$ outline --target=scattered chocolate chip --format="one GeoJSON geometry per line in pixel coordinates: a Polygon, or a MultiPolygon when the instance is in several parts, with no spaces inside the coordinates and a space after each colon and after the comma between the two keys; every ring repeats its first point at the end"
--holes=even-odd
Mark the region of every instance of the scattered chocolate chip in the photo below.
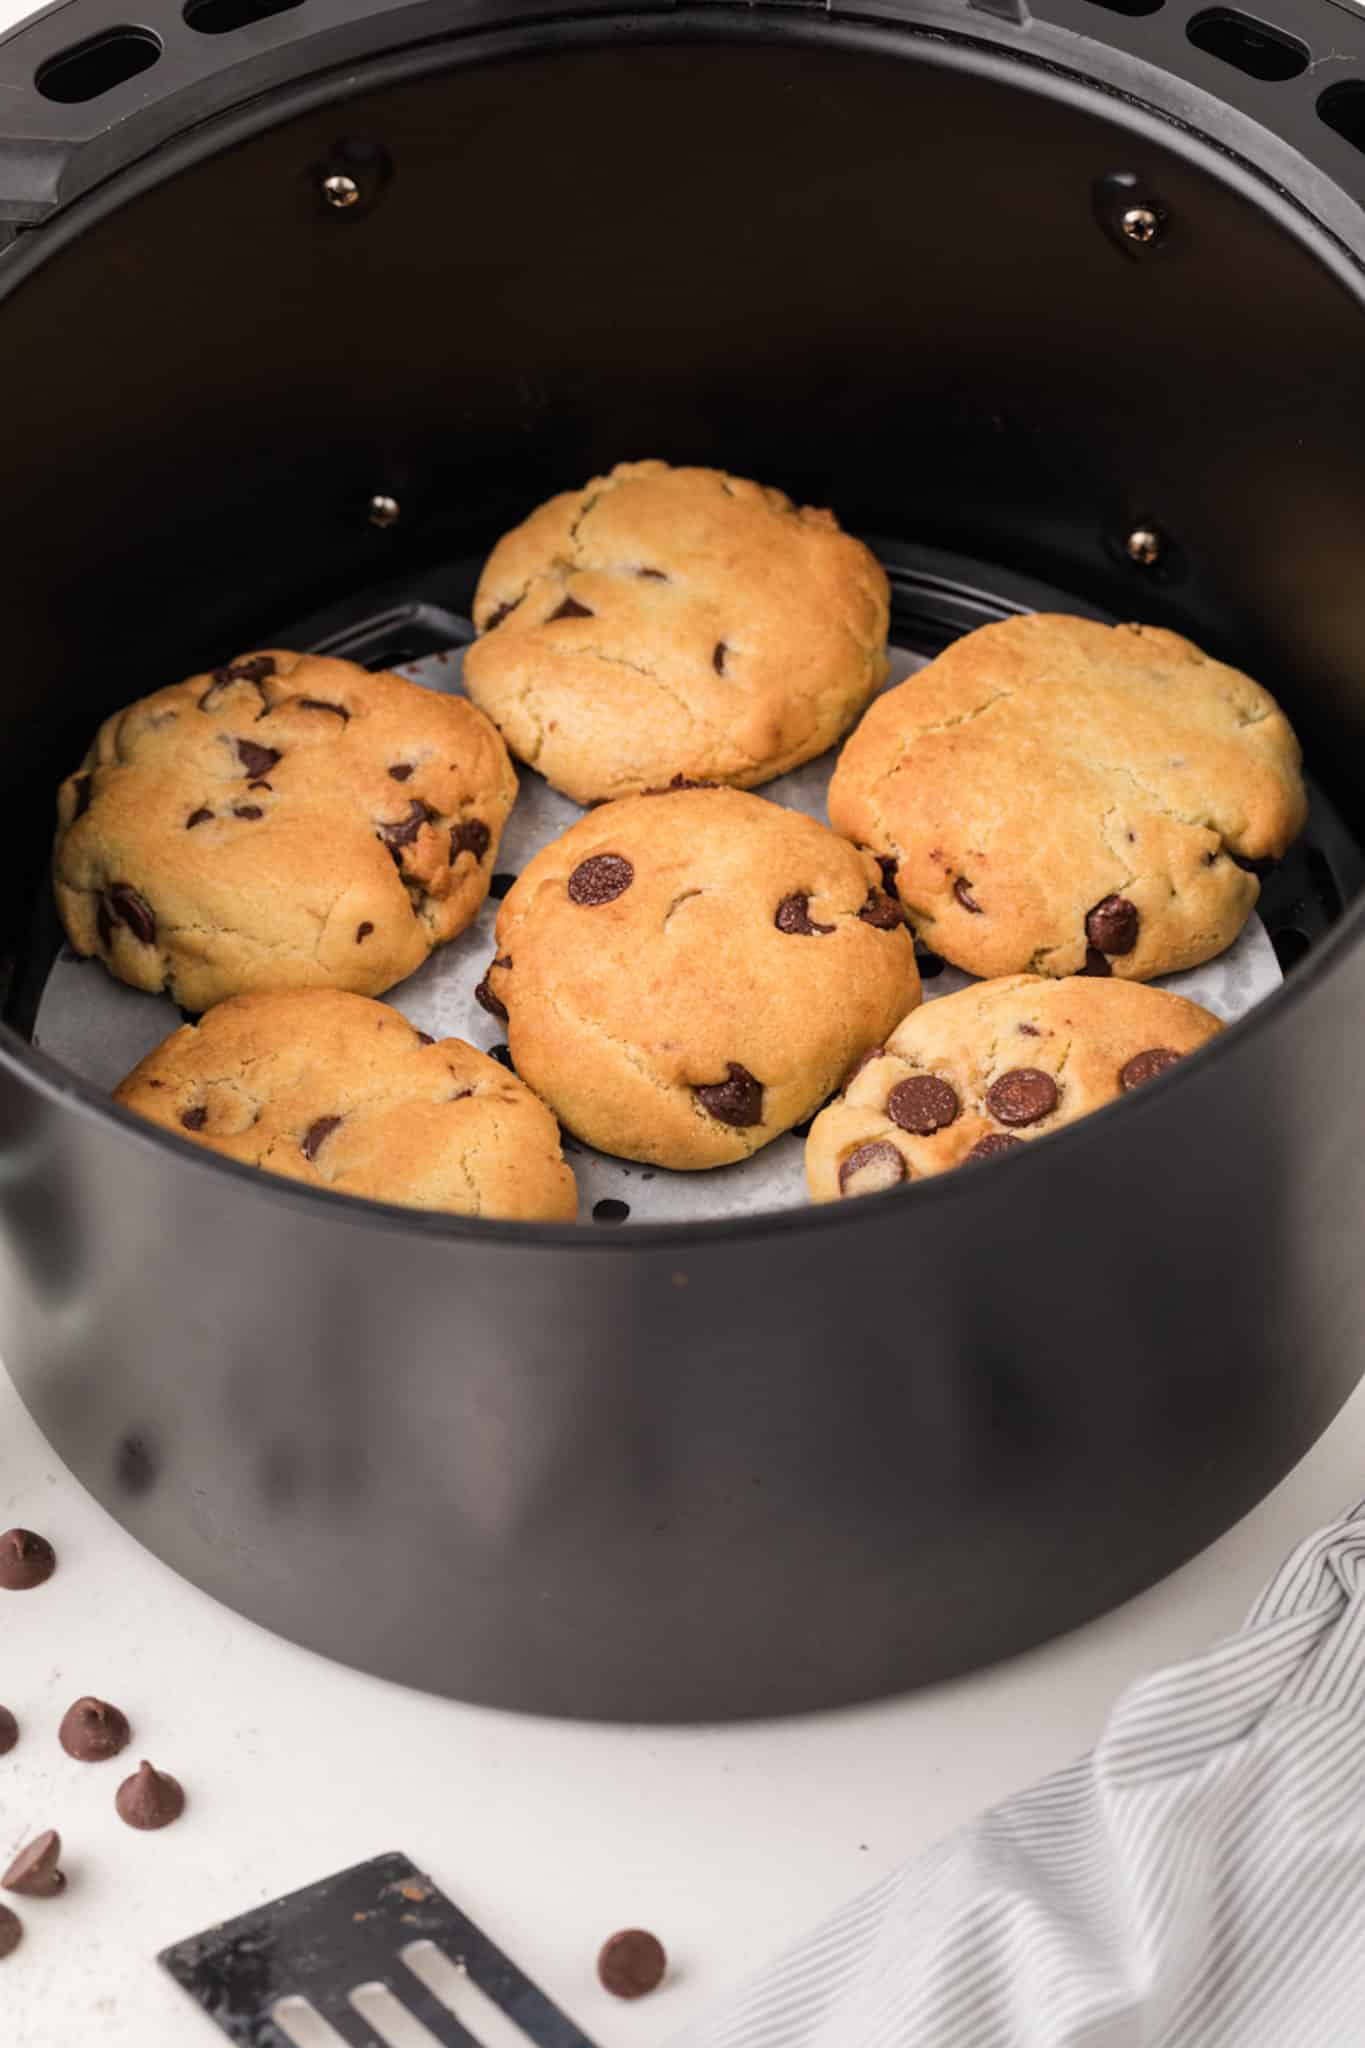
{"type": "Polygon", "coordinates": [[[1058,1090],[1052,1077],[1036,1068],[1011,1069],[999,1076],[987,1092],[986,1103],[989,1112],[1001,1122],[1017,1126],[1032,1124],[1052,1113],[1058,1102],[1058,1090]]]}
{"type": "Polygon", "coordinates": [[[899,929],[904,923],[903,913],[897,900],[875,887],[869,893],[866,901],[859,913],[859,919],[878,929],[888,931],[899,929]]]}
{"type": "Polygon", "coordinates": [[[54,1897],[64,1889],[66,1880],[58,1865],[61,1852],[61,1836],[54,1830],[46,1830],[21,1849],[0,1878],[0,1887],[20,1895],[38,1898],[54,1897]]]}
{"type": "Polygon", "coordinates": [[[247,740],[238,738],[235,743],[239,761],[250,777],[266,777],[282,756],[278,750],[247,740]]]}
{"type": "Polygon", "coordinates": [[[634,882],[633,864],[625,857],[609,853],[589,857],[577,865],[568,878],[567,891],[571,901],[583,907],[594,907],[606,904],[621,896],[634,882]]]}
{"type": "Polygon", "coordinates": [[[19,1729],[15,1716],[6,1708],[0,1706],[0,1756],[8,1754],[17,1744],[19,1737],[19,1729]]]}
{"type": "MultiPolygon", "coordinates": [[[[475,996],[481,1007],[489,1014],[501,1021],[506,1021],[509,1014],[505,1005],[492,989],[490,979],[491,967],[476,987],[475,996]]],[[[511,964],[509,959],[496,959],[492,965],[505,967],[511,964]]]]}
{"type": "Polygon", "coordinates": [[[1022,1146],[1025,1141],[1006,1133],[987,1134],[978,1141],[965,1156],[964,1163],[990,1158],[1022,1146]]]}
{"type": "Polygon", "coordinates": [[[969,883],[963,878],[959,877],[954,883],[953,894],[960,906],[971,914],[983,914],[981,905],[972,896],[969,883]]]}
{"type": "Polygon", "coordinates": [[[489,1056],[498,1062],[510,1071],[514,1071],[513,1061],[509,1046],[505,1043],[499,1043],[490,1048],[489,1056]]]}
{"type": "Polygon", "coordinates": [[[160,1829],[176,1821],[184,1811],[185,1799],[182,1788],[172,1776],[156,1770],[144,1759],[137,1773],[123,1781],[116,1794],[115,1805],[119,1817],[129,1826],[142,1831],[160,1829]]]}
{"type": "Polygon", "coordinates": [[[130,1741],[130,1728],[126,1717],[116,1706],[92,1696],[84,1696],[73,1703],[62,1718],[58,1733],[59,1742],[66,1753],[77,1761],[91,1762],[104,1761],[120,1753],[130,1741]]]}
{"type": "Polygon", "coordinates": [[[961,1109],[959,1099],[951,1084],[932,1074],[915,1074],[893,1086],[887,1100],[887,1113],[897,1125],[912,1134],[927,1138],[952,1124],[961,1109]]]}
{"type": "Polygon", "coordinates": [[[424,1031],[418,1030],[417,1035],[420,1044],[425,1047],[433,1045],[435,1041],[434,1037],[424,1031]]]}
{"type": "Polygon", "coordinates": [[[639,577],[657,580],[670,580],[666,573],[656,568],[650,567],[641,567],[636,572],[639,577]]]}
{"type": "Polygon", "coordinates": [[[143,897],[127,883],[117,882],[109,888],[106,898],[112,917],[125,925],[139,942],[152,945],[156,938],[156,925],[153,912],[143,897]]]}
{"type": "Polygon", "coordinates": [[[713,667],[716,673],[724,675],[726,671],[726,658],[729,651],[727,644],[722,641],[717,643],[713,651],[713,667]]]}
{"type": "Polygon", "coordinates": [[[1153,1047],[1142,1051],[1132,1057],[1120,1070],[1119,1079],[1121,1088],[1126,1091],[1153,1079],[1177,1063],[1183,1056],[1172,1049],[1164,1047],[1153,1047]]]}
{"type": "Polygon", "coordinates": [[[23,1932],[21,1920],[7,1907],[0,1904],[0,1961],[13,1953],[21,1941],[23,1932]]]}
{"type": "Polygon", "coordinates": [[[943,957],[926,948],[922,948],[916,945],[916,962],[921,981],[925,981],[936,978],[943,972],[945,964],[943,957]]]}
{"type": "Polygon", "coordinates": [[[182,1126],[186,1129],[192,1131],[198,1131],[203,1129],[207,1121],[207,1110],[203,1105],[192,1107],[183,1112],[180,1119],[182,1126]]]}
{"type": "Polygon", "coordinates": [[[360,923],[357,927],[355,937],[356,943],[360,943],[373,933],[375,928],[373,922],[367,920],[360,923]]]}
{"type": "Polygon", "coordinates": [[[396,822],[382,822],[377,826],[378,835],[390,849],[394,850],[413,843],[424,825],[437,815],[427,804],[415,798],[410,803],[406,817],[396,822]]]}
{"type": "Polygon", "coordinates": [[[405,782],[410,778],[414,771],[412,764],[399,763],[390,766],[387,772],[390,778],[400,783],[405,782]]]}
{"type": "Polygon", "coordinates": [[[341,1115],[319,1117],[310,1125],[300,1142],[300,1149],[309,1162],[313,1161],[324,1142],[340,1125],[344,1120],[341,1115]]]}
{"type": "Polygon", "coordinates": [[[500,900],[505,897],[516,881],[516,875],[505,872],[497,872],[492,876],[489,886],[489,895],[496,900],[500,900]]]}
{"type": "Polygon", "coordinates": [[[186,829],[193,829],[204,822],[209,821],[213,815],[212,809],[201,806],[191,813],[186,821],[186,829]]]}
{"type": "Polygon", "coordinates": [[[599,1954],[597,1968],[600,1982],[611,1995],[631,2000],[651,1992],[663,1981],[667,1966],[666,1952],[655,1936],[643,1930],[634,1929],[617,1932],[605,1942],[599,1954]]]}
{"type": "Polygon", "coordinates": [[[1097,978],[1108,978],[1113,974],[1107,956],[1093,947],[1087,947],[1084,963],[1078,971],[1079,975],[1097,978]]]}
{"type": "Polygon", "coordinates": [[[777,929],[785,934],[798,935],[830,934],[835,930],[835,926],[811,921],[808,913],[809,895],[801,891],[784,897],[778,904],[774,920],[777,929]]]}
{"type": "Polygon", "coordinates": [[[737,1128],[751,1127],[761,1122],[763,1111],[763,1087],[742,1064],[727,1061],[727,1079],[723,1082],[699,1085],[693,1088],[693,1092],[704,1109],[716,1119],[737,1128]]]}
{"type": "Polygon", "coordinates": [[[1085,927],[1089,945],[1103,954],[1120,957],[1132,952],[1137,942],[1139,930],[1139,914],[1131,901],[1121,895],[1111,894],[1095,905],[1086,916],[1085,927]]]}
{"type": "Polygon", "coordinates": [[[264,813],[261,807],[253,805],[234,806],[233,813],[236,818],[247,820],[258,820],[263,817],[264,813]]]}
{"type": "Polygon", "coordinates": [[[506,619],[518,606],[522,600],[520,596],[500,605],[488,618],[483,629],[486,632],[492,631],[506,619]]]}
{"type": "Polygon", "coordinates": [[[595,1203],[592,1212],[594,1220],[606,1224],[619,1224],[628,1219],[630,1212],[629,1206],[626,1202],[613,1198],[604,1198],[595,1203]]]}
{"type": "Polygon", "coordinates": [[[348,723],[351,715],[347,708],[331,701],[308,698],[299,699],[300,707],[332,714],[339,718],[348,723]]]}
{"type": "Polygon", "coordinates": [[[461,852],[470,852],[477,862],[481,862],[490,845],[491,835],[487,826],[481,819],[469,819],[452,828],[450,861],[452,865],[461,852]]]}
{"type": "Polygon", "coordinates": [[[859,1146],[841,1162],[838,1173],[839,1190],[842,1196],[858,1195],[883,1191],[899,1184],[909,1177],[904,1159],[896,1146],[885,1140],[877,1140],[859,1146]]]}
{"type": "Polygon", "coordinates": [[[568,618],[589,617],[595,616],[588,607],[581,604],[571,596],[566,595],[562,603],[549,617],[550,621],[568,618]]]}
{"type": "Polygon", "coordinates": [[[27,1529],[14,1527],[0,1535],[0,1589],[10,1591],[34,1589],[48,1580],[56,1569],[56,1556],[50,1543],[44,1538],[27,1529]]]}
{"type": "Polygon", "coordinates": [[[85,774],[76,777],[74,783],[76,794],[76,806],[73,816],[73,822],[84,814],[88,809],[92,799],[94,774],[85,774]]]}

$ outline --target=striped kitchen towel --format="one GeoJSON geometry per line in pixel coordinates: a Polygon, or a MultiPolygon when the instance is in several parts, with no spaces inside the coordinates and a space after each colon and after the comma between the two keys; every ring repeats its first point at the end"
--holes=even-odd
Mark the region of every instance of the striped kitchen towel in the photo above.
{"type": "Polygon", "coordinates": [[[1365,2043],[1365,1502],[1303,1544],[1261,1596],[1241,1633],[1201,1656],[1137,1683],[1122,1696],[1091,1755],[999,1806],[854,1901],[751,1984],[726,2016],[688,2032],[675,2048],[1353,2048],[1365,2043]]]}

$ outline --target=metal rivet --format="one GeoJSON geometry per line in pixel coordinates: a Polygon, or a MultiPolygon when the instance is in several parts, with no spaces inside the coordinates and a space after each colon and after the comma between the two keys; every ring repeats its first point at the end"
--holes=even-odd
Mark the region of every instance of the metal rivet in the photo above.
{"type": "Polygon", "coordinates": [[[371,497],[368,516],[371,524],[380,528],[387,528],[396,524],[401,515],[401,505],[392,495],[377,493],[371,497]]]}
{"type": "Polygon", "coordinates": [[[1124,236],[1131,241],[1144,246],[1149,245],[1156,240],[1161,224],[1157,213],[1151,206],[1139,204],[1130,207],[1122,214],[1120,224],[1124,236]]]}
{"type": "Polygon", "coordinates": [[[359,186],[355,180],[346,174],[332,174],[324,179],[322,189],[328,204],[337,209],[350,208],[359,202],[361,195],[359,186]]]}
{"type": "Polygon", "coordinates": [[[1145,567],[1155,566],[1162,558],[1165,546],[1162,536],[1152,528],[1136,527],[1127,535],[1125,543],[1126,552],[1135,563],[1145,567]]]}

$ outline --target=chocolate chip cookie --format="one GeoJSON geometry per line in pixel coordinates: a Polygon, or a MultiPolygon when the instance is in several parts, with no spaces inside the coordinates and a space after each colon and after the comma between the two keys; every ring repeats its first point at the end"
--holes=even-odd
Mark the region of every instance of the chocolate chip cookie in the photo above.
{"type": "Polygon", "coordinates": [[[666,784],[677,774],[747,787],[767,781],[823,752],[845,731],[887,676],[888,579],[868,549],[841,530],[831,512],[794,506],[782,492],[712,470],[647,461],[620,465],[606,476],[549,501],[497,544],[482,574],[473,611],[481,636],[464,657],[468,693],[494,720],[513,751],[574,800],[586,803],[666,784]]]}
{"type": "Polygon", "coordinates": [[[576,1210],[576,1189],[553,1116],[522,1082],[492,1059],[456,1038],[433,1043],[388,1005],[342,991],[315,990],[232,998],[168,1037],[118,1086],[114,1099],[141,1116],[228,1158],[317,1187],[402,1205],[491,1217],[572,1221],[576,1210]]]}
{"type": "Polygon", "coordinates": [[[1298,743],[1286,719],[1266,690],[1171,631],[1129,624],[1113,628],[1062,615],[1032,615],[991,624],[954,643],[929,666],[873,705],[843,750],[829,791],[829,814],[835,829],[881,856],[915,928],[933,950],[974,975],[1086,973],[1142,981],[1198,965],[1232,944],[1257,898],[1260,884],[1242,863],[1278,859],[1303,827],[1307,810],[1298,743]]]}
{"type": "Polygon", "coordinates": [[[594,811],[532,859],[500,907],[495,960],[481,991],[485,1004],[504,1016],[515,1068],[577,1135],[606,1152],[673,1168],[706,1168],[742,1159],[812,1112],[864,1050],[880,1041],[920,998],[912,941],[897,907],[882,891],[877,864],[807,816],[733,790],[682,788],[622,800],[594,811]]]}
{"type": "Polygon", "coordinates": [[[475,707],[387,673],[372,674],[349,662],[273,651],[252,654],[148,696],[106,720],[80,768],[60,788],[54,870],[58,910],[75,951],[98,956],[117,978],[198,1012],[233,994],[328,986],[374,995],[402,979],[472,922],[487,892],[498,841],[517,789],[514,769],[494,727],[475,707]]]}
{"type": "Polygon", "coordinates": [[[1144,985],[1081,977],[1062,979],[1023,975],[976,985],[918,1008],[852,1075],[841,1098],[816,1117],[806,1144],[806,1168],[809,1193],[818,1203],[893,1188],[961,1165],[989,1159],[1070,1123],[1157,1077],[1222,1029],[1218,1018],[1184,998],[1144,985]]]}

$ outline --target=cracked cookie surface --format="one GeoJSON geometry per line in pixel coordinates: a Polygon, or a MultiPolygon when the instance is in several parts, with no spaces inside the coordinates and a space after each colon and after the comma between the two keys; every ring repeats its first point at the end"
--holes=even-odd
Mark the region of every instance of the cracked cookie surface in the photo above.
{"type": "Polygon", "coordinates": [[[533,858],[503,902],[497,919],[497,955],[481,991],[484,1004],[504,1016],[516,1071],[552,1105],[568,1129],[603,1151],[671,1168],[707,1168],[741,1160],[814,1111],[868,1046],[879,1042],[920,998],[911,934],[881,886],[877,864],[807,816],[736,790],[692,788],[631,797],[597,809],[533,858]]]}
{"type": "Polygon", "coordinates": [[[915,928],[933,950],[974,975],[1086,973],[1142,981],[1201,964],[1232,944],[1259,896],[1259,882],[1237,862],[1277,859],[1302,829],[1307,809],[1297,741],[1284,715],[1264,688],[1169,630],[1042,614],[1009,619],[971,632],[871,707],[840,755],[828,796],[834,829],[881,856],[915,928]]]}
{"type": "Polygon", "coordinates": [[[473,607],[480,638],[466,653],[463,676],[471,698],[493,717],[513,751],[574,800],[587,803],[666,784],[677,774],[749,788],[823,753],[846,730],[887,676],[888,579],[869,549],[841,530],[831,512],[794,506],[781,492],[713,470],[646,461],[623,464],[579,490],[555,496],[497,544],[483,571],[473,607]]]}
{"type": "Polygon", "coordinates": [[[816,1117],[805,1146],[807,1185],[813,1201],[824,1202],[895,1188],[967,1163],[975,1164],[1063,1127],[1150,1080],[1211,1039],[1222,1027],[1216,1016],[1184,998],[1139,984],[1084,977],[1062,979],[1024,975],[979,984],[927,1004],[910,1015],[851,1077],[841,1098],[816,1117]]]}
{"type": "Polygon", "coordinates": [[[275,650],[253,654],[154,693],[105,720],[83,764],[59,789],[54,884],[59,914],[77,954],[98,956],[117,978],[199,1012],[231,995],[303,987],[337,987],[373,996],[407,976],[473,920],[486,895],[500,835],[516,794],[515,770],[491,721],[465,700],[342,661],[275,650]]]}
{"type": "Polygon", "coordinates": [[[577,1207],[574,1176],[562,1156],[556,1119],[525,1085],[494,1060],[457,1039],[430,1041],[387,1004],[340,991],[317,990],[232,998],[168,1037],[118,1086],[114,1099],[139,1115],[230,1159],[316,1187],[403,1205],[492,1217],[572,1221],[577,1207]]]}

